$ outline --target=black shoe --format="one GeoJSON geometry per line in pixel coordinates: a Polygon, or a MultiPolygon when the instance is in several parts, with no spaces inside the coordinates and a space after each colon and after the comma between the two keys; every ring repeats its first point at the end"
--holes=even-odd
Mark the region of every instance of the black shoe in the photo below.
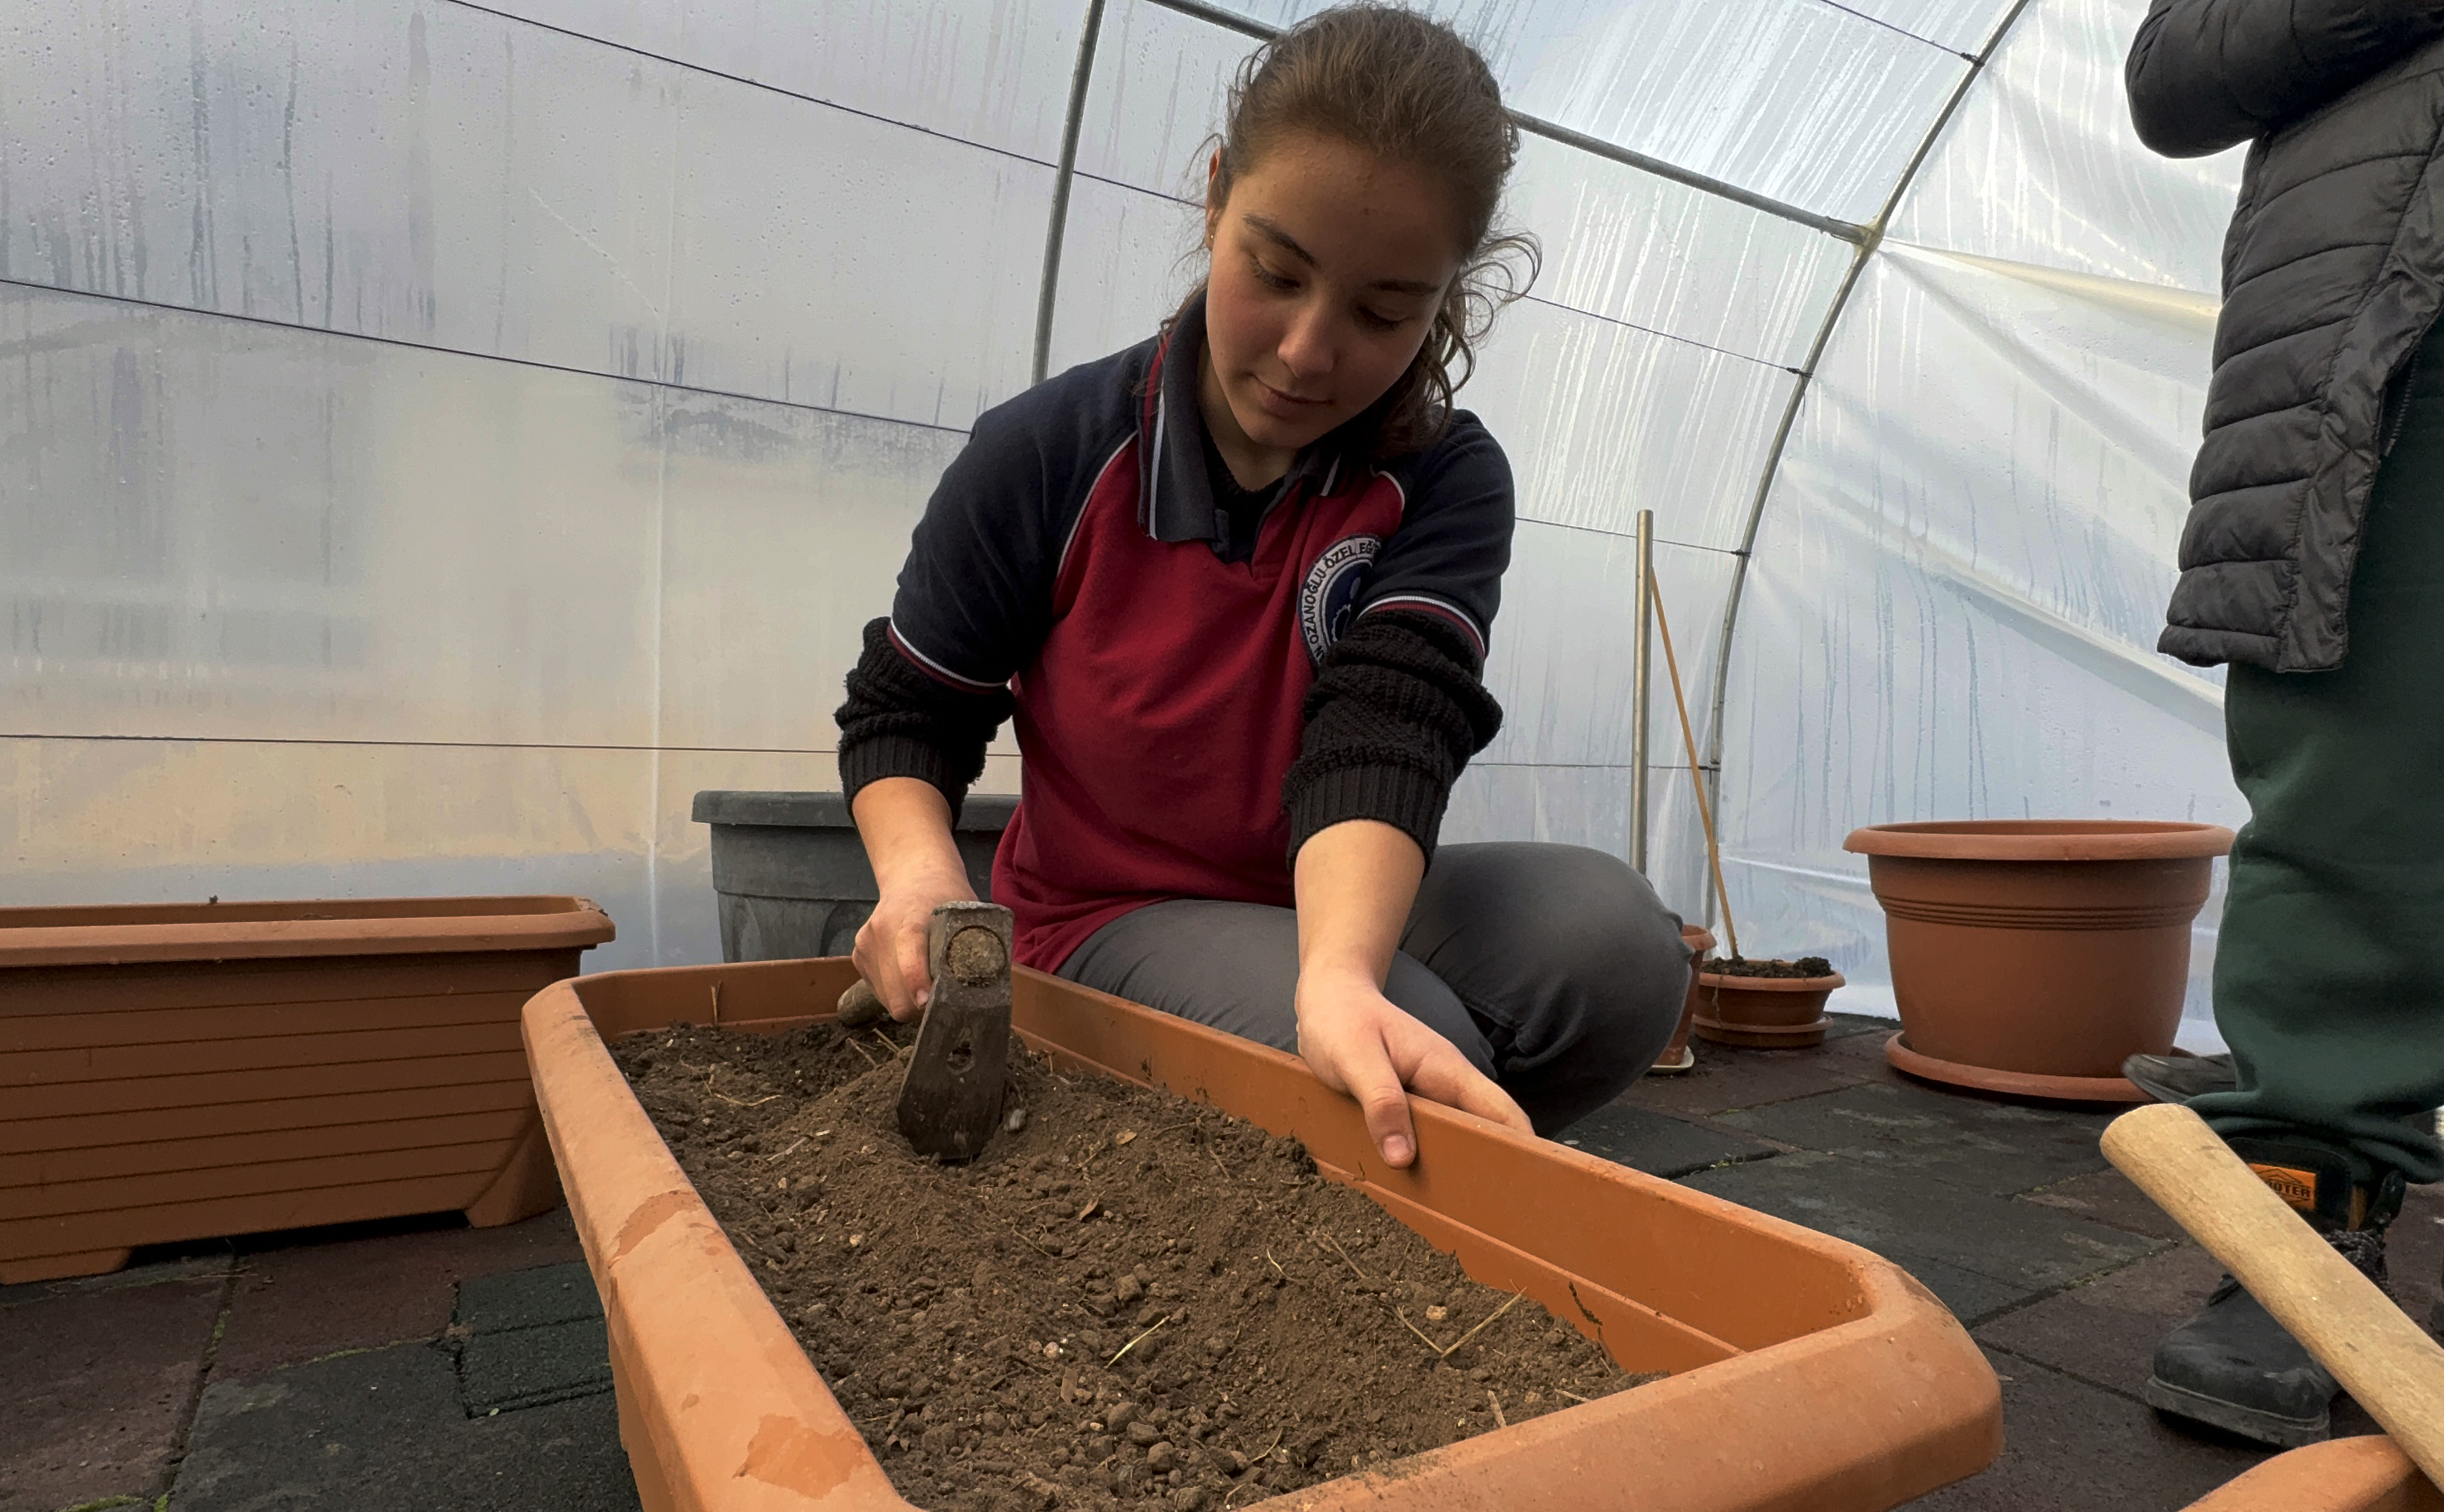
{"type": "MultiPolygon", "coordinates": [[[[2199,1313],[2171,1332],[2156,1352],[2143,1400],[2159,1411],[2286,1449],[2324,1440],[2329,1434],[2329,1408],[2340,1385],[2233,1278],[2226,1275],[2199,1313]]],[[[2353,1187],[2342,1163],[2328,1152],[2235,1138],[2233,1148],[2341,1253],[2381,1288],[2387,1283],[2383,1231],[2399,1209],[2404,1186],[2399,1172],[2390,1172],[2375,1187],[2353,1187]]]]}
{"type": "Polygon", "coordinates": [[[2206,1093],[2234,1091],[2238,1081],[2231,1054],[2208,1056],[2135,1054],[2125,1059],[2121,1068],[2123,1077],[2158,1102],[2182,1103],[2206,1093]]]}

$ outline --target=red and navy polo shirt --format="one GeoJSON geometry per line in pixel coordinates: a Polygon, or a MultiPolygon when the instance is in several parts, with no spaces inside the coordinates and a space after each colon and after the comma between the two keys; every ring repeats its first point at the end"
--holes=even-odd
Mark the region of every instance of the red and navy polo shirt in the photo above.
{"type": "Polygon", "coordinates": [[[1204,320],[1197,302],[1163,336],[1057,377],[981,416],[916,526],[889,617],[890,646],[942,684],[979,693],[1010,689],[1022,758],[1022,800],[996,856],[993,896],[1014,910],[1022,962],[1052,970],[1101,927],[1139,906],[1183,896],[1292,906],[1284,779],[1300,755],[1305,706],[1326,653],[1360,618],[1389,611],[1433,617],[1457,631],[1480,666],[1514,526],[1512,479],[1503,452],[1473,415],[1460,411],[1435,446],[1388,462],[1366,455],[1367,416],[1321,440],[1297,459],[1255,533],[1252,554],[1231,551],[1231,520],[1213,497],[1198,396],[1204,320]]]}

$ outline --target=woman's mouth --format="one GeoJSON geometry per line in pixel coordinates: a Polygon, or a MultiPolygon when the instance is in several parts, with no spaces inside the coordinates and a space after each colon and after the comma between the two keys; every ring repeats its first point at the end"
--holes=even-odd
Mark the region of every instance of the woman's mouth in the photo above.
{"type": "Polygon", "coordinates": [[[1281,418],[1306,419],[1328,401],[1320,397],[1304,397],[1285,393],[1251,376],[1250,380],[1255,386],[1261,404],[1268,413],[1281,418]]]}

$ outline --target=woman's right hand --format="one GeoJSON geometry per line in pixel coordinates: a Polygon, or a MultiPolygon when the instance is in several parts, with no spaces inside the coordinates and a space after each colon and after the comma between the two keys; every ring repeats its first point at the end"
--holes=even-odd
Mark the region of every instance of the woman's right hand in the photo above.
{"type": "Polygon", "coordinates": [[[954,838],[949,802],[931,783],[896,776],[874,781],[857,793],[851,807],[878,882],[879,902],[856,937],[853,961],[894,1020],[905,1023],[920,1017],[931,993],[927,935],[934,908],[946,901],[975,901],[975,894],[954,838]]]}
{"type": "Polygon", "coordinates": [[[881,890],[882,895],[872,915],[860,930],[853,949],[856,965],[894,1020],[904,1023],[920,1017],[930,997],[931,982],[928,968],[928,932],[935,907],[946,901],[975,901],[974,890],[962,868],[945,873],[929,869],[881,890]]]}

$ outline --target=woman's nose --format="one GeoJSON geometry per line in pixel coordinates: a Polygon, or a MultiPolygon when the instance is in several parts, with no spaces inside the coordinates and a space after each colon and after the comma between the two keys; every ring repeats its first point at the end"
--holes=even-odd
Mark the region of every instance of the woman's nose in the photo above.
{"type": "Polygon", "coordinates": [[[1322,377],[1329,373],[1333,365],[1333,342],[1328,313],[1311,304],[1298,312],[1293,318],[1277,349],[1277,355],[1291,375],[1303,378],[1322,377]]]}

